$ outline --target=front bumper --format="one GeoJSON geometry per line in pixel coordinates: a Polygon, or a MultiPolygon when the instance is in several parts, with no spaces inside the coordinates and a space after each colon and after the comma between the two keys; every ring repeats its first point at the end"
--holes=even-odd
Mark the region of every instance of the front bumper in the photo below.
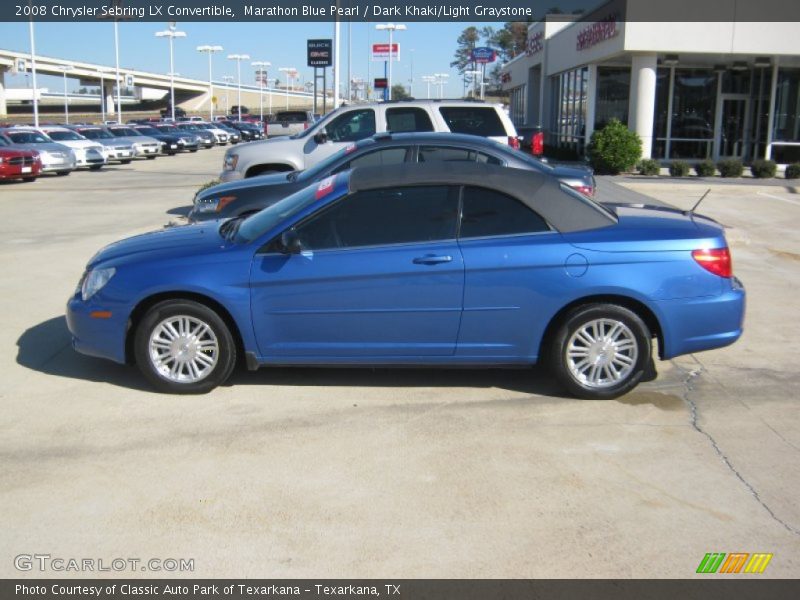
{"type": "Polygon", "coordinates": [[[219,179],[223,182],[237,181],[244,178],[242,173],[236,170],[224,170],[219,174],[219,179]]]}
{"type": "Polygon", "coordinates": [[[106,307],[94,302],[94,297],[85,303],[78,292],[67,302],[66,319],[68,328],[72,336],[72,345],[75,350],[83,354],[96,357],[109,359],[119,363],[125,363],[125,338],[129,311],[106,307]],[[111,311],[111,318],[98,318],[91,314],[96,311],[111,311]]]}
{"type": "Polygon", "coordinates": [[[42,161],[42,167],[41,172],[46,173],[68,171],[74,170],[77,166],[76,162],[73,157],[69,159],[51,159],[47,162],[42,161]]]}
{"type": "Polygon", "coordinates": [[[0,163],[0,180],[35,177],[40,174],[40,167],[32,165],[10,164],[4,161],[3,163],[0,163]]]}

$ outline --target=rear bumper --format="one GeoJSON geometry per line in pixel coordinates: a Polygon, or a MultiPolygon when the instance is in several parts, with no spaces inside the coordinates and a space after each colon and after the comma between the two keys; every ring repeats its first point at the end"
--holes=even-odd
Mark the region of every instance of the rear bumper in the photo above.
{"type": "Polygon", "coordinates": [[[682,299],[663,301],[657,303],[663,335],[663,347],[662,358],[667,359],[686,354],[723,347],[733,343],[742,336],[746,302],[746,294],[743,286],[738,279],[733,278],[724,293],[718,296],[682,299]]]}

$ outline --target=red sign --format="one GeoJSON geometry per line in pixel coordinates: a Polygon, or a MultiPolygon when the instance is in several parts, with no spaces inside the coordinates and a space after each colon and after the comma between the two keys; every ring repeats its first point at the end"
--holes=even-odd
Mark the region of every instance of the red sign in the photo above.
{"type": "Polygon", "coordinates": [[[388,86],[388,79],[386,78],[375,78],[374,83],[374,88],[377,89],[386,89],[388,86]]]}
{"type": "MultiPolygon", "coordinates": [[[[389,43],[374,43],[372,46],[372,61],[388,61],[390,56],[389,43]]],[[[398,43],[393,43],[392,45],[391,60],[400,60],[400,48],[398,43]]]]}
{"type": "Polygon", "coordinates": [[[592,23],[578,33],[576,47],[578,51],[585,50],[599,43],[612,38],[616,36],[619,32],[617,28],[617,21],[615,15],[603,21],[592,23]]]}
{"type": "Polygon", "coordinates": [[[544,31],[539,31],[527,40],[526,54],[529,56],[534,55],[543,50],[544,36],[544,31]]]}

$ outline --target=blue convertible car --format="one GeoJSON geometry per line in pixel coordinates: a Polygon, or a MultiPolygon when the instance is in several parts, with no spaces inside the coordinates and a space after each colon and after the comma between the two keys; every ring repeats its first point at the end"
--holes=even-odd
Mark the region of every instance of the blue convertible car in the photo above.
{"type": "Polygon", "coordinates": [[[167,392],[202,393],[228,379],[239,358],[251,369],[273,365],[426,365],[523,366],[545,361],[566,390],[583,398],[613,398],[634,388],[650,363],[654,339],[661,359],[732,344],[742,333],[745,292],[732,273],[731,260],[722,227],[711,219],[671,209],[602,206],[547,175],[483,164],[439,163],[358,169],[343,172],[296,193],[250,217],[168,229],[113,243],[93,257],[69,305],[67,317],[77,351],[122,362],[135,362],[154,387],[167,392]]]}

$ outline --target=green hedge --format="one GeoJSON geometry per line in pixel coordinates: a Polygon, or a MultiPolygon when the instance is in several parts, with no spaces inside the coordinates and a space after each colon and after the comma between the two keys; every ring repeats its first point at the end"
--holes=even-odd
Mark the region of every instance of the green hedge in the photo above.
{"type": "Polygon", "coordinates": [[[696,173],[699,177],[713,177],[716,173],[716,166],[712,160],[707,159],[700,162],[695,165],[694,169],[696,173]]]}
{"type": "Polygon", "coordinates": [[[719,169],[721,176],[726,178],[741,177],[744,169],[742,161],[737,159],[727,159],[717,162],[717,168],[719,169]]]}
{"type": "Polygon", "coordinates": [[[800,163],[794,163],[786,166],[785,177],[787,179],[796,179],[800,178],[800,163]]]}
{"type": "Polygon", "coordinates": [[[669,172],[671,176],[676,177],[685,177],[689,174],[690,170],[690,165],[684,161],[676,160],[671,162],[669,166],[669,172]]]}
{"type": "Polygon", "coordinates": [[[607,125],[600,130],[595,131],[587,148],[587,153],[591,163],[597,173],[604,174],[618,174],[624,171],[631,171],[642,156],[642,142],[638,135],[616,119],[612,119],[607,125]]]}
{"type": "Polygon", "coordinates": [[[754,178],[771,178],[775,176],[777,169],[777,165],[774,161],[758,159],[753,161],[750,168],[754,178]]]}
{"type": "Polygon", "coordinates": [[[658,161],[651,159],[644,159],[639,162],[638,170],[641,175],[646,175],[651,176],[660,174],[660,164],[658,161]]]}

